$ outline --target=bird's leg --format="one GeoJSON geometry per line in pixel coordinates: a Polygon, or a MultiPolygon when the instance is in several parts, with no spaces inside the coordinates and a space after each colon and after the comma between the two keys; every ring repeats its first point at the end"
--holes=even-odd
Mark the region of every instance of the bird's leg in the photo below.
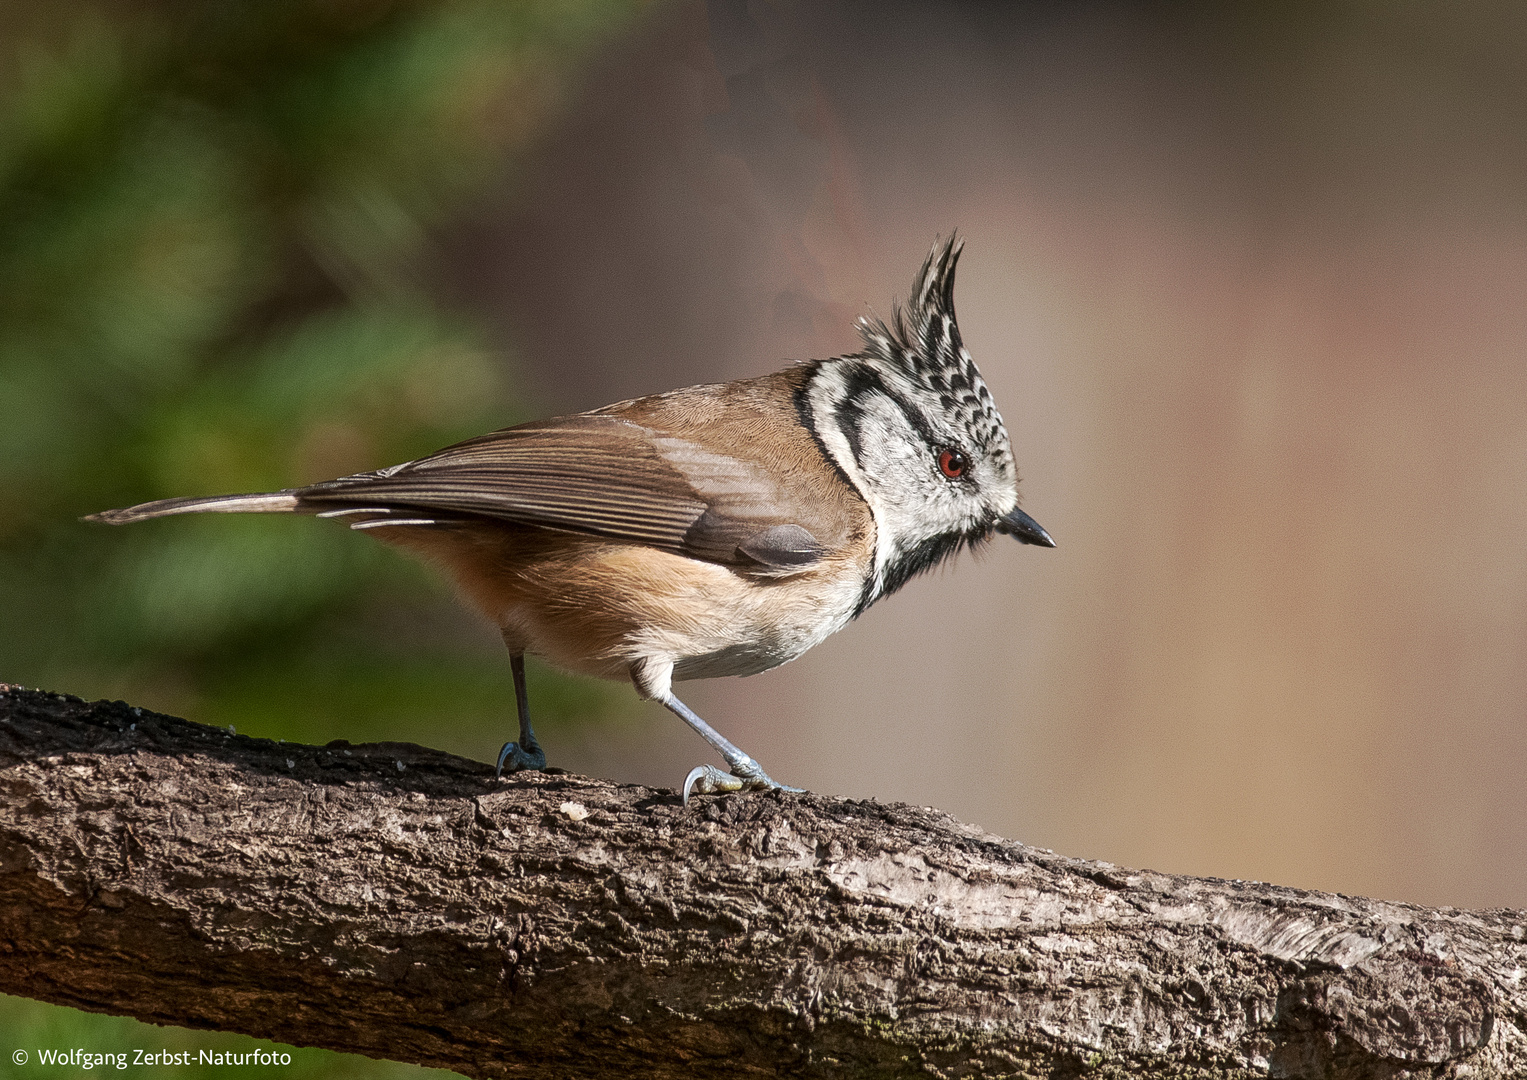
{"type": "Polygon", "coordinates": [[[708,765],[698,766],[689,773],[683,786],[682,797],[686,805],[691,794],[759,790],[778,790],[796,792],[803,790],[780,784],[767,776],[757,762],[724,737],[672,694],[673,660],[648,656],[634,660],[629,669],[633,685],[641,697],[660,702],[703,737],[727,762],[731,770],[730,775],[708,765]]]}
{"type": "Polygon", "coordinates": [[[546,764],[545,753],[537,742],[531,726],[526,685],[523,652],[511,652],[511,662],[519,724],[519,740],[505,743],[498,756],[497,775],[502,778],[506,765],[511,773],[523,770],[541,770],[546,764]]]}
{"type": "Polygon", "coordinates": [[[779,790],[798,793],[802,789],[780,784],[768,776],[757,762],[718,732],[670,692],[658,698],[661,703],[687,723],[723,756],[730,768],[730,775],[710,765],[699,765],[689,773],[683,786],[682,797],[686,805],[691,794],[699,794],[753,790],[779,790]]]}

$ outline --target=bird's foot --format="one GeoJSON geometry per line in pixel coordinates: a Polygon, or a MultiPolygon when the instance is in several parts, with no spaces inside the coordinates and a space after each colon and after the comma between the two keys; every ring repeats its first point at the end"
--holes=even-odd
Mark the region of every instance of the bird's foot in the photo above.
{"type": "Polygon", "coordinates": [[[750,759],[734,767],[729,774],[709,765],[696,766],[686,777],[682,791],[683,802],[686,806],[692,794],[704,794],[764,790],[775,790],[798,793],[803,789],[779,783],[770,778],[754,761],[750,759]]]}
{"type": "Polygon", "coordinates": [[[510,741],[503,746],[498,756],[497,775],[500,779],[506,770],[511,773],[527,770],[542,770],[546,764],[546,756],[541,747],[532,740],[527,740],[523,746],[518,742],[510,741]]]}

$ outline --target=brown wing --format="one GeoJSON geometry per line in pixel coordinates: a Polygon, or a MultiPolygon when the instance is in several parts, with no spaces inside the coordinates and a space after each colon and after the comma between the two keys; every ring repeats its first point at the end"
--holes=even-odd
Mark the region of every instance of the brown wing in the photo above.
{"type": "Polygon", "coordinates": [[[759,464],[696,447],[693,443],[611,415],[581,415],[540,421],[478,437],[402,466],[315,485],[295,492],[304,506],[333,510],[375,508],[444,517],[487,518],[638,543],[726,565],[798,569],[820,557],[823,549],[809,531],[781,513],[776,482],[759,464]]]}

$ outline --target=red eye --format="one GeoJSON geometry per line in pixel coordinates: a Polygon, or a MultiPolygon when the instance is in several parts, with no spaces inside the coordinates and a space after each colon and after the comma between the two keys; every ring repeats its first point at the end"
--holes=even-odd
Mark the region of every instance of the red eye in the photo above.
{"type": "Polygon", "coordinates": [[[957,479],[961,477],[968,467],[969,462],[965,455],[957,450],[946,449],[940,452],[938,460],[939,467],[944,476],[950,479],[957,479]]]}

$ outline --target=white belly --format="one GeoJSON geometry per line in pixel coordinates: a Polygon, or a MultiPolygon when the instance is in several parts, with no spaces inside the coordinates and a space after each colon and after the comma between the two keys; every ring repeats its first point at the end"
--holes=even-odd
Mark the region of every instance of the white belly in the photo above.
{"type": "Polygon", "coordinates": [[[652,628],[635,636],[632,644],[637,657],[665,656],[673,658],[673,678],[680,681],[727,676],[746,676],[769,670],[796,658],[846,625],[857,608],[862,586],[857,574],[847,580],[824,588],[820,582],[810,590],[792,589],[790,581],[759,586],[755,603],[737,603],[730,606],[729,616],[708,627],[688,627],[676,633],[673,628],[652,628]]]}

